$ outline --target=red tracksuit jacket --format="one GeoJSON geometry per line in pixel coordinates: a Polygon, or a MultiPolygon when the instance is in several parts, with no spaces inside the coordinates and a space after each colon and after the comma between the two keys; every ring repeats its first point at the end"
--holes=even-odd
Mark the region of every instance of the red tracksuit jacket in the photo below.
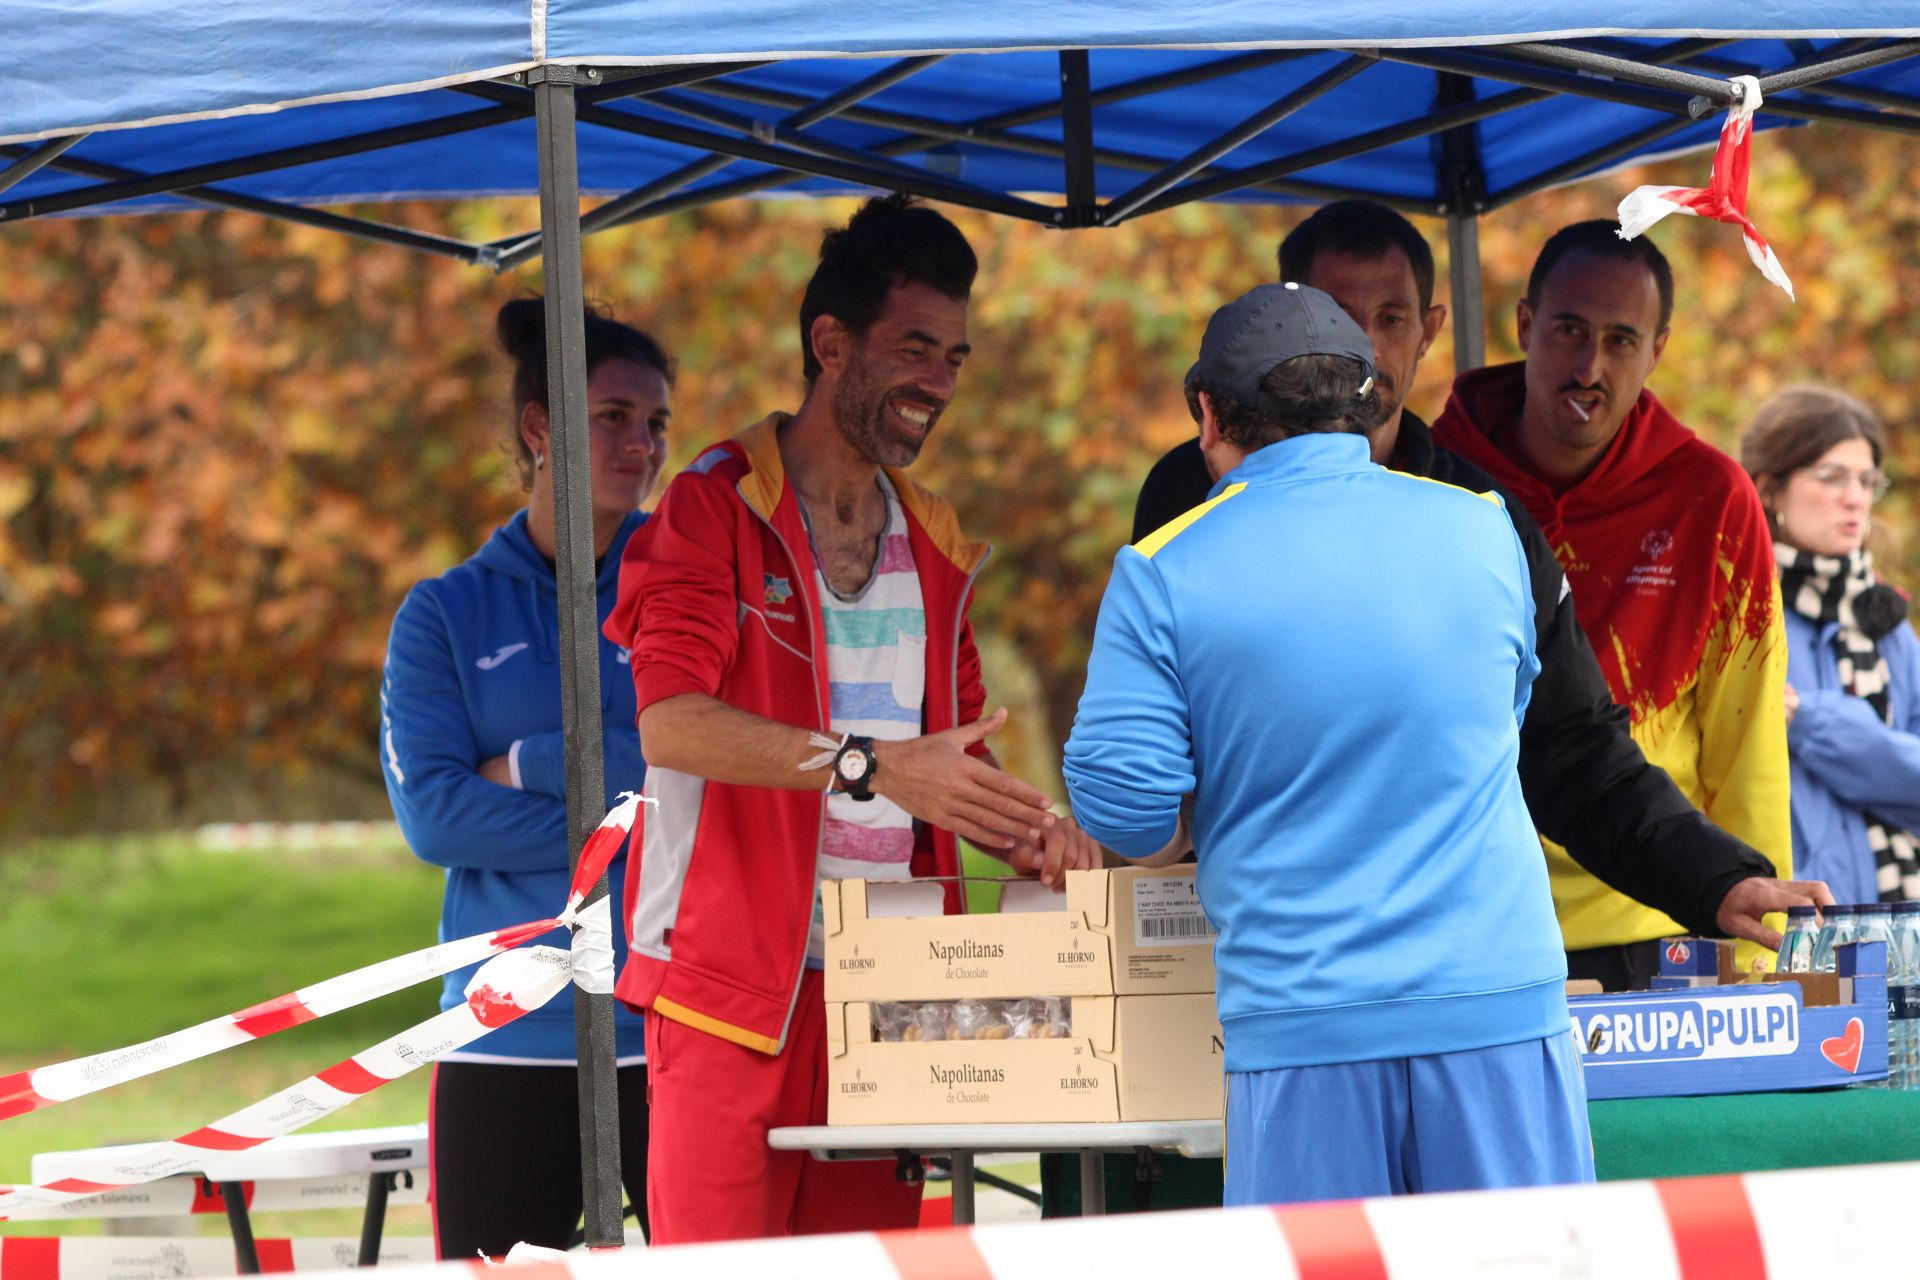
{"type": "MultiPolygon", "coordinates": [[[[654,515],[629,542],[622,564],[618,600],[603,629],[630,650],[638,712],[666,698],[694,691],[771,720],[824,731],[829,727],[830,696],[825,634],[808,537],[795,493],[786,481],[775,434],[788,415],[773,414],[727,442],[711,447],[671,482],[654,515]]],[[[643,847],[630,858],[624,899],[630,951],[615,994],[624,1002],[771,1055],[783,1049],[804,962],[826,806],[823,793],[725,784],[654,766],[648,770],[644,792],[659,804],[646,823],[643,847]]],[[[927,617],[924,731],[940,731],[979,719],[986,696],[967,610],[987,547],[966,540],[950,507],[899,470],[889,469],[905,513],[927,617]]],[[[921,876],[956,876],[958,851],[953,834],[918,823],[912,871],[921,876]]],[[[959,910],[958,885],[948,887],[948,910],[959,910]]]]}

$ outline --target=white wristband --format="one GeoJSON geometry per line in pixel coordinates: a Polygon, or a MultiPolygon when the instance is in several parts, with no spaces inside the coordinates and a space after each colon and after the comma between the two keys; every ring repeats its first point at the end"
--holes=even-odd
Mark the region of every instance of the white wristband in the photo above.
{"type": "Polygon", "coordinates": [[[515,789],[524,789],[519,763],[523,740],[517,738],[511,745],[507,754],[507,761],[510,786],[515,789]]]}

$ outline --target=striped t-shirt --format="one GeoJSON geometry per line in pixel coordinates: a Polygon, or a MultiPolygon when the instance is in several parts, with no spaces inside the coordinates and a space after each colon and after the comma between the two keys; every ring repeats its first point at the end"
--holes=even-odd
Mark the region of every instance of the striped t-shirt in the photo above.
{"type": "MultiPolygon", "coordinates": [[[[922,734],[927,621],[903,510],[896,492],[883,472],[878,480],[887,501],[887,524],[881,537],[874,572],[858,594],[843,597],[832,589],[815,556],[815,578],[823,608],[831,698],[830,715],[833,735],[849,733],[881,740],[905,740],[922,734]]],[[[826,829],[819,860],[819,879],[909,879],[914,839],[913,818],[885,796],[862,801],[837,792],[828,797],[826,829]]],[[[818,891],[806,954],[809,967],[821,968],[824,956],[824,921],[818,891]]]]}

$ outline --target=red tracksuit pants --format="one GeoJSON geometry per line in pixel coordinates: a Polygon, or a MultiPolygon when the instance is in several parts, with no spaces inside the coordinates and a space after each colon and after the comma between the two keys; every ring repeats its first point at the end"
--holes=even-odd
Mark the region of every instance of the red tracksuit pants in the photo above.
{"type": "Polygon", "coordinates": [[[651,1013],[645,1018],[651,1121],[647,1177],[651,1243],[665,1244],[792,1235],[910,1228],[917,1225],[921,1187],[897,1181],[892,1160],[821,1162],[805,1152],[771,1150],[766,1141],[770,1128],[826,1124],[827,1060],[821,973],[805,972],[784,1051],[773,1057],[651,1013]]]}

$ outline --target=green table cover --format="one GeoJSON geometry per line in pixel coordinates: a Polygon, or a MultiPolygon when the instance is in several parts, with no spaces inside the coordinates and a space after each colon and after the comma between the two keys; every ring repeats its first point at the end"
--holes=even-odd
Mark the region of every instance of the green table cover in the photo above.
{"type": "Polygon", "coordinates": [[[1603,1181],[1660,1178],[1790,1168],[1920,1160],[1920,1093],[1855,1087],[1850,1089],[1595,1101],[1588,1105],[1599,1177],[1603,1181]]]}
{"type": "MultiPolygon", "coordinates": [[[[1666,1178],[1779,1169],[1920,1160],[1920,1092],[1853,1089],[1597,1101],[1588,1105],[1600,1181],[1666,1178]]],[[[1136,1184],[1136,1161],[1131,1155],[1107,1158],[1108,1206],[1110,1213],[1218,1206],[1222,1183],[1220,1162],[1158,1156],[1155,1180],[1136,1184]]],[[[1043,1156],[1044,1216],[1072,1216],[1079,1211],[1078,1163],[1074,1156],[1043,1156]]]]}

